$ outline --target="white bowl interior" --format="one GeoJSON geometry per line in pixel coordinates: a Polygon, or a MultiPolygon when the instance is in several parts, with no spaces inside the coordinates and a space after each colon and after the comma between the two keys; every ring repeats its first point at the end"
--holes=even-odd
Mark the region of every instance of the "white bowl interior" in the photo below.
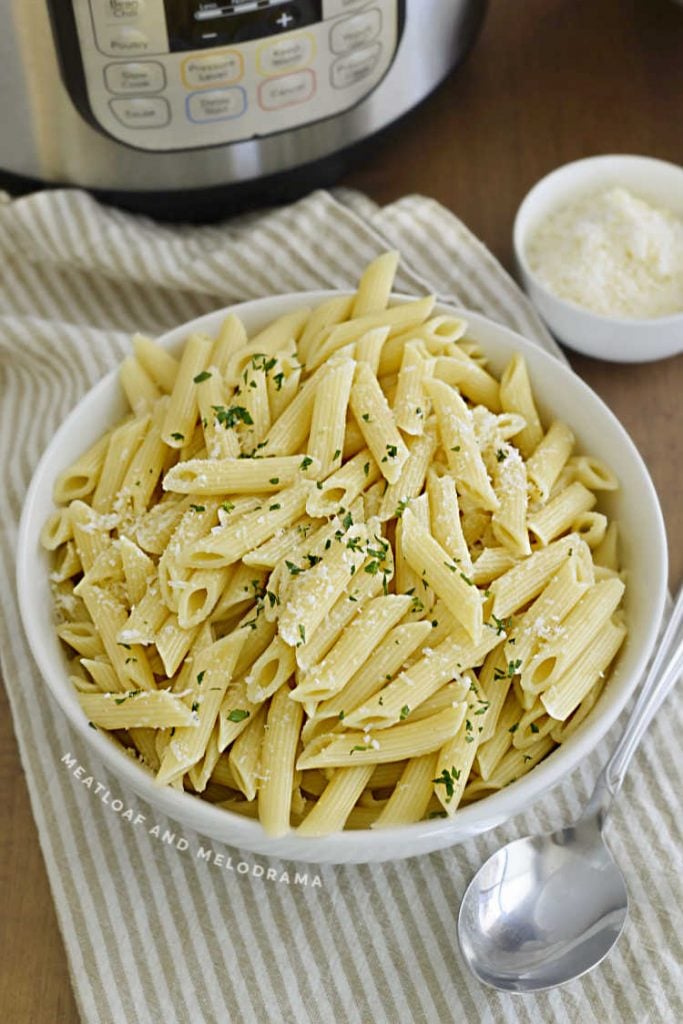
{"type": "MultiPolygon", "coordinates": [[[[638,681],[654,643],[665,600],[667,567],[665,531],[657,497],[645,466],[625,431],[603,402],[570,370],[529,341],[475,313],[439,306],[436,311],[466,317],[472,336],[482,343],[495,373],[500,373],[513,351],[521,351],[527,360],[540,411],[547,425],[551,417],[565,419],[576,433],[580,449],[607,461],[621,479],[621,491],[609,495],[600,506],[619,521],[622,533],[622,558],[629,572],[626,609],[630,633],[607,688],[593,712],[568,741],[528,774],[502,791],[459,810],[452,821],[434,820],[387,830],[345,832],[314,839],[289,835],[276,840],[266,836],[259,823],[220,809],[190,795],[154,785],[151,774],[102,733],[89,728],[68,678],[65,658],[54,630],[53,610],[48,578],[50,560],[39,544],[39,533],[52,505],[52,489],[56,477],[126,409],[115,372],[108,375],[75,408],[54,437],[37,468],[28,493],[20,527],[17,582],[22,619],[35,660],[52,693],[76,730],[112,771],[141,796],[173,818],[207,836],[257,853],[316,863],[370,862],[410,856],[449,846],[504,822],[554,785],[592,750],[619,714],[638,681]]],[[[335,292],[313,292],[252,301],[233,307],[251,334],[275,317],[304,304],[317,304],[335,292]]],[[[172,351],[179,349],[190,330],[216,331],[226,311],[216,311],[166,334],[160,341],[172,351]]]]}

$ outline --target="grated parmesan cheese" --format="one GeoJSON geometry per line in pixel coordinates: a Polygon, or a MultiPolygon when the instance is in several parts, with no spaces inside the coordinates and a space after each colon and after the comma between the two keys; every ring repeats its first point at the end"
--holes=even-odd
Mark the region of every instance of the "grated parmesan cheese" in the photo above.
{"type": "Polygon", "coordinates": [[[583,197],[550,215],[531,238],[527,250],[529,265],[543,283],[559,297],[603,315],[630,318],[656,318],[683,311],[683,219],[670,210],[653,206],[622,187],[613,187],[583,197]]]}

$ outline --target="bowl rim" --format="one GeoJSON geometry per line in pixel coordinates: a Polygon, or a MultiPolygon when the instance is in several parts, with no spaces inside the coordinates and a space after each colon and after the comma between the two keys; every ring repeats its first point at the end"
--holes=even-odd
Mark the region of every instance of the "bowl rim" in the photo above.
{"type": "MultiPolygon", "coordinates": [[[[664,166],[680,174],[683,186],[683,167],[672,162],[653,157],[635,154],[601,154],[575,160],[558,166],[539,179],[527,192],[519,205],[514,219],[512,235],[514,258],[521,272],[545,298],[563,307],[574,315],[582,316],[602,324],[628,329],[665,328],[683,325],[683,310],[661,316],[645,318],[614,316],[598,313],[573,301],[558,295],[545,284],[531,267],[526,256],[526,245],[529,229],[521,224],[536,196],[554,180],[569,177],[578,168],[592,164],[625,163],[637,162],[664,166]]],[[[570,199],[573,190],[569,185],[565,199],[570,199]]],[[[563,205],[560,199],[557,208],[563,205]]]]}
{"type": "MultiPolygon", "coordinates": [[[[282,837],[269,837],[258,821],[218,807],[187,792],[156,785],[151,770],[125,752],[105,731],[91,729],[77,702],[64,699],[71,685],[63,663],[58,665],[42,642],[42,632],[31,610],[31,560],[40,557],[39,530],[45,515],[44,505],[37,509],[44,486],[43,478],[85,402],[94,402],[115,384],[119,370],[118,365],[87,391],[59,426],[36,466],[25,499],[18,532],[16,582],[21,620],[35,663],[54,700],[86,745],[100,757],[106,768],[152,806],[183,825],[226,844],[285,859],[311,863],[366,863],[391,858],[372,850],[382,846],[398,859],[421,854],[421,849],[402,854],[400,842],[411,839],[426,852],[457,844],[510,820],[566,778],[594,750],[615,722],[639,683],[656,640],[667,594],[668,557],[665,526],[656,490],[643,459],[622,424],[605,403],[569,366],[515,331],[479,313],[444,303],[435,303],[434,314],[455,316],[502,334],[512,349],[544,362],[600,409],[620,434],[621,440],[639,469],[653,515],[652,559],[657,563],[659,589],[653,596],[644,639],[620,696],[593,721],[589,716],[568,744],[556,748],[531,771],[508,786],[460,809],[452,819],[434,819],[381,829],[346,830],[319,837],[299,837],[294,829],[282,837]]],[[[335,296],[354,294],[345,288],[289,293],[250,300],[213,311],[170,330],[156,340],[166,348],[171,348],[193,331],[212,330],[228,313],[245,314],[262,306],[318,303],[335,296]]],[[[414,300],[415,296],[392,292],[391,303],[414,300]]]]}

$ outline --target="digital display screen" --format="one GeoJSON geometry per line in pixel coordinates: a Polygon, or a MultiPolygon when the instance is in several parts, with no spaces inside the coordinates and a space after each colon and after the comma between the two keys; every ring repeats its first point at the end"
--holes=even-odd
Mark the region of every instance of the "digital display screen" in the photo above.
{"type": "Polygon", "coordinates": [[[322,0],[227,0],[223,2],[199,2],[195,0],[164,0],[170,48],[172,52],[223,46],[281,34],[322,20],[322,0]]]}

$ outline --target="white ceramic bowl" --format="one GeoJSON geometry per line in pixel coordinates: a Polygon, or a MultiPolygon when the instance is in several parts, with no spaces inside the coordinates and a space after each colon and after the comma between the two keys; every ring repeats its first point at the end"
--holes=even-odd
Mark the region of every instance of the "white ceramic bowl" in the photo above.
{"type": "Polygon", "coordinates": [[[518,273],[528,295],[550,329],[560,342],[584,354],[616,362],[646,362],[672,356],[683,351],[683,312],[659,318],[635,319],[603,316],[557,296],[543,284],[529,266],[526,256],[527,242],[543,220],[559,208],[587,194],[615,185],[623,186],[652,204],[668,208],[683,217],[683,168],[654,158],[626,155],[606,155],[580,160],[564,165],[540,180],[525,197],[516,215],[513,232],[513,246],[518,273]]]}
{"type": "MultiPolygon", "coordinates": [[[[623,562],[629,570],[627,613],[630,634],[607,688],[595,709],[571,739],[526,776],[500,792],[459,810],[452,821],[437,819],[392,829],[343,832],[320,838],[302,838],[294,833],[279,839],[268,838],[259,823],[215,807],[189,794],[156,786],[147,770],[117,747],[104,733],[89,728],[68,678],[65,658],[54,631],[53,610],[48,581],[49,558],[39,545],[39,532],[52,506],[52,486],[57,475],[126,411],[115,371],[107,376],[83,399],[59,429],[36,469],[23,510],[18,546],[18,590],[22,619],[36,662],[51,692],[75,729],[99,758],[126,784],[155,807],[197,832],[256,853],[315,863],[371,862],[410,856],[450,846],[500,824],[554,786],[594,748],[617,717],[638,682],[654,643],[666,593],[667,558],[665,532],[658,500],[644,463],[619,422],[601,400],[563,364],[520,336],[476,314],[439,306],[435,312],[463,316],[489,356],[494,372],[500,373],[514,350],[525,355],[542,417],[559,416],[574,428],[580,448],[608,462],[620,477],[623,490],[610,494],[604,503],[605,511],[619,519],[623,533],[623,562]]],[[[252,334],[270,320],[303,304],[316,304],[336,293],[312,292],[253,301],[232,307],[252,334]]],[[[217,311],[168,333],[160,341],[173,352],[179,349],[190,330],[216,332],[226,312],[217,311]]]]}

